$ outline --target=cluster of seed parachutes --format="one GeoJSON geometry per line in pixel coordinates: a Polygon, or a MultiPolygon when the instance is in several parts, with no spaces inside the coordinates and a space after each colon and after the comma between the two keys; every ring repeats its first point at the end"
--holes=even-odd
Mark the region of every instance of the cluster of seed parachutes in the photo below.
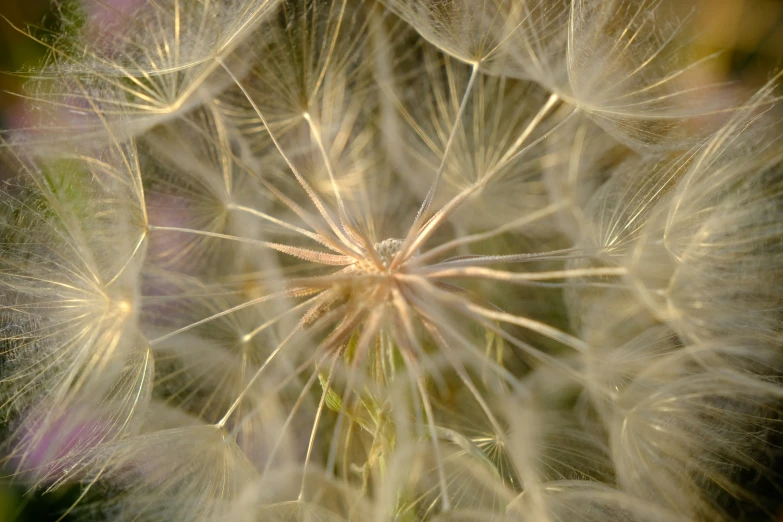
{"type": "Polygon", "coordinates": [[[26,125],[5,136],[1,154],[19,176],[5,185],[0,220],[0,402],[6,426],[5,464],[12,479],[47,491],[75,487],[79,497],[60,514],[75,519],[154,521],[377,521],[654,522],[727,520],[775,510],[773,465],[781,415],[781,309],[783,298],[783,151],[774,80],[735,106],[720,104],[719,85],[700,85],[711,58],[688,56],[687,28],[657,0],[89,0],[61,6],[64,35],[30,35],[50,50],[46,62],[28,76],[26,125]]]}

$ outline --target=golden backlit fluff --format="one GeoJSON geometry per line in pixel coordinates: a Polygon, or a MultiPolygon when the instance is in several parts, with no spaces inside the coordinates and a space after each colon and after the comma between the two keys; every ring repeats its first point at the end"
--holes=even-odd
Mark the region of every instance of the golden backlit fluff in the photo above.
{"type": "Polygon", "coordinates": [[[5,136],[2,155],[20,176],[4,185],[0,245],[0,325],[5,466],[16,481],[47,491],[76,486],[79,498],[61,514],[81,520],[185,521],[469,521],[590,522],[715,521],[776,509],[761,484],[777,485],[772,467],[781,417],[780,313],[783,297],[783,130],[773,82],[736,107],[719,106],[709,94],[720,86],[692,83],[707,60],[687,57],[687,26],[657,1],[519,0],[138,0],[130,11],[105,1],[116,17],[109,29],[94,28],[79,5],[62,5],[63,35],[32,35],[51,51],[24,91],[33,124],[5,136]]]}

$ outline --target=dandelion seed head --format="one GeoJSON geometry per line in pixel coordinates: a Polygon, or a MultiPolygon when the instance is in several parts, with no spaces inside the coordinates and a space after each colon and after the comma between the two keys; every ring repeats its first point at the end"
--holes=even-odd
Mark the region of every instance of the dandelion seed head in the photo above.
{"type": "Polygon", "coordinates": [[[742,477],[747,472],[776,481],[763,456],[772,453],[780,419],[781,241],[780,124],[773,80],[738,108],[699,98],[715,86],[691,85],[702,62],[687,59],[687,22],[674,19],[659,1],[201,0],[136,0],[115,5],[108,30],[94,31],[74,18],[68,34],[45,40],[51,55],[31,80],[28,103],[43,115],[34,129],[18,129],[0,149],[20,177],[2,190],[0,214],[0,405],[10,436],[3,448],[20,481],[51,490],[75,484],[81,492],[68,516],[124,521],[423,522],[464,520],[628,522],[732,520],[736,510],[769,506],[742,477]]]}

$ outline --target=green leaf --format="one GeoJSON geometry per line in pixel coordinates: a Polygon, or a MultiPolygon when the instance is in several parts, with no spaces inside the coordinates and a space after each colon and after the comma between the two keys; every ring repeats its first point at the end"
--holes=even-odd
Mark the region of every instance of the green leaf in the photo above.
{"type": "Polygon", "coordinates": [[[335,412],[340,412],[342,409],[342,401],[340,397],[329,384],[327,377],[323,373],[319,373],[318,377],[322,388],[326,394],[325,401],[326,406],[331,410],[335,412]]]}

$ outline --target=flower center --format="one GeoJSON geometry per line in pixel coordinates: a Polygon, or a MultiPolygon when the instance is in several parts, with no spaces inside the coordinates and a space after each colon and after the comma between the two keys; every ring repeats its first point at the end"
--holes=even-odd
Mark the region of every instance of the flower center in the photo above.
{"type": "Polygon", "coordinates": [[[374,247],[385,269],[388,268],[396,255],[399,252],[403,245],[404,241],[399,239],[388,238],[374,245],[374,247]]]}
{"type": "MultiPolygon", "coordinates": [[[[388,269],[397,253],[399,252],[405,242],[401,239],[388,238],[374,245],[373,246],[382,265],[384,270],[388,269]]],[[[353,265],[353,272],[361,274],[380,274],[382,271],[369,257],[360,261],[353,265]]]]}

